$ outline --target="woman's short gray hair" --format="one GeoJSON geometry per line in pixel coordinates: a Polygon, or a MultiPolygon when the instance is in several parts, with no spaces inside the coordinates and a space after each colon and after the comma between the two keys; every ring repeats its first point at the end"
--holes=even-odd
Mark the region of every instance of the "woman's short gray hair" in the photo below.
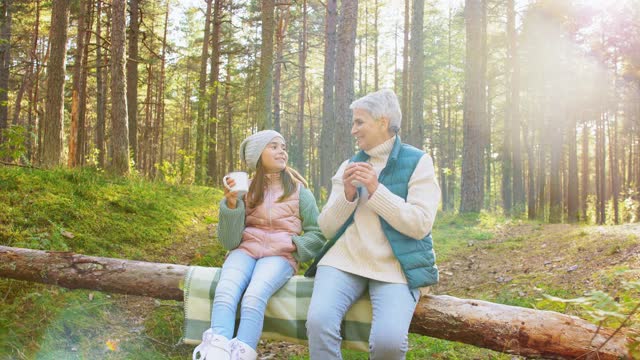
{"type": "Polygon", "coordinates": [[[383,117],[389,118],[389,131],[397,132],[400,130],[402,117],[401,111],[398,99],[394,91],[390,89],[384,89],[370,93],[352,102],[349,109],[360,109],[368,111],[376,121],[383,117]]]}

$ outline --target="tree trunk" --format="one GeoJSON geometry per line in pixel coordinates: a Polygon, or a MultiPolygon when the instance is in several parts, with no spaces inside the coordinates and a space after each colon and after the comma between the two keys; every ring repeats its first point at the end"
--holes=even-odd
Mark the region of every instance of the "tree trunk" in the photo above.
{"type": "Polygon", "coordinates": [[[411,88],[411,136],[408,140],[410,144],[422,150],[424,144],[424,119],[423,115],[424,111],[424,40],[423,32],[424,20],[424,0],[413,0],[410,48],[410,54],[411,61],[409,70],[412,75],[411,88]]]}
{"type": "Polygon", "coordinates": [[[579,181],[578,167],[577,146],[577,129],[576,114],[571,115],[572,120],[567,133],[568,149],[568,170],[567,193],[567,221],[570,223],[574,223],[578,221],[579,215],[579,201],[578,197],[579,181]]]}
{"type": "MultiPolygon", "coordinates": [[[[182,127],[179,145],[178,144],[178,140],[176,140],[176,146],[179,146],[186,154],[190,154],[191,149],[190,132],[192,123],[191,118],[192,113],[191,98],[193,95],[193,86],[191,80],[191,69],[187,67],[186,71],[183,91],[184,91],[182,102],[181,119],[182,127]]],[[[176,126],[176,137],[178,132],[179,126],[176,126]]],[[[181,155],[182,161],[183,163],[185,155],[181,155]]]]}
{"type": "Polygon", "coordinates": [[[305,176],[306,170],[305,164],[304,137],[304,120],[306,89],[306,68],[307,46],[307,0],[303,0],[303,9],[302,14],[303,18],[302,23],[302,28],[300,32],[299,46],[300,50],[299,57],[299,68],[300,74],[299,85],[300,89],[298,95],[298,114],[296,130],[296,145],[297,153],[294,162],[295,168],[299,171],[302,176],[305,176]]]}
{"type": "Polygon", "coordinates": [[[336,115],[336,122],[334,142],[335,146],[336,158],[340,161],[351,157],[353,153],[353,140],[350,133],[352,117],[352,112],[348,107],[354,99],[354,77],[355,55],[355,42],[357,26],[358,0],[342,0],[340,18],[339,16],[337,53],[341,55],[337,58],[336,67],[335,105],[336,115]]]}
{"type": "Polygon", "coordinates": [[[585,122],[582,127],[582,134],[581,157],[581,166],[582,170],[581,175],[580,202],[580,212],[582,221],[587,221],[587,210],[588,206],[587,202],[589,190],[589,125],[585,122]]]}
{"type": "Polygon", "coordinates": [[[273,66],[274,46],[273,41],[275,25],[274,16],[275,0],[262,0],[262,33],[261,52],[259,76],[259,84],[257,98],[257,121],[259,130],[270,129],[273,127],[272,108],[273,76],[272,77],[273,66]]]}
{"type": "Polygon", "coordinates": [[[113,0],[111,9],[112,13],[111,44],[110,50],[111,56],[111,89],[112,103],[111,120],[112,134],[111,138],[112,146],[112,154],[111,171],[118,175],[125,175],[129,173],[129,164],[128,119],[126,91],[125,62],[125,32],[126,0],[113,0]]]}
{"type": "Polygon", "coordinates": [[[547,139],[548,134],[545,128],[545,124],[542,124],[540,131],[540,137],[538,153],[537,182],[537,208],[536,212],[537,218],[544,220],[545,219],[546,197],[546,183],[547,179],[546,174],[547,167],[546,155],[546,151],[550,146],[550,145],[547,139]]]}
{"type": "Polygon", "coordinates": [[[79,157],[82,152],[78,140],[79,134],[80,114],[80,104],[83,100],[83,96],[81,92],[82,83],[81,79],[83,71],[84,61],[84,53],[86,34],[86,29],[87,7],[86,0],[80,0],[78,4],[78,26],[76,38],[76,44],[74,58],[75,59],[72,84],[72,93],[71,122],[69,131],[68,146],[68,158],[67,163],[69,167],[75,167],[80,165],[79,157]]]}
{"type": "Polygon", "coordinates": [[[374,38],[374,92],[379,90],[379,36],[380,31],[379,24],[379,7],[378,0],[374,0],[374,35],[373,33],[374,38]]]}
{"type": "MultiPolygon", "coordinates": [[[[635,100],[634,111],[636,122],[635,134],[634,135],[636,140],[635,153],[635,169],[633,177],[635,181],[636,201],[640,202],[640,82],[637,82],[636,85],[635,94],[633,97],[635,100]]],[[[635,218],[637,222],[640,218],[640,207],[636,207],[635,218]]]]}
{"type": "MultiPolygon", "coordinates": [[[[631,359],[626,348],[631,343],[625,336],[597,326],[578,318],[554,312],[523,308],[470,299],[461,299],[444,295],[429,295],[422,297],[416,308],[410,328],[412,333],[454,341],[527,357],[542,357],[550,359],[573,359],[577,358],[609,360],[618,359],[631,359]]],[[[0,277],[51,284],[72,289],[88,289],[173,300],[183,300],[184,279],[189,267],[181,265],[87,256],[66,252],[50,252],[0,246],[0,277]]]]}
{"type": "Polygon", "coordinates": [[[196,133],[195,164],[195,180],[197,184],[202,184],[204,179],[204,168],[203,155],[205,132],[205,115],[207,102],[206,101],[207,96],[206,92],[207,78],[207,64],[209,57],[209,46],[210,30],[212,3],[213,0],[207,0],[207,7],[205,17],[205,25],[202,52],[200,62],[200,67],[198,93],[198,103],[196,133]]]}
{"type": "Polygon", "coordinates": [[[616,105],[614,112],[613,119],[607,123],[609,159],[610,182],[611,192],[611,199],[613,203],[613,221],[616,225],[620,223],[619,208],[619,197],[620,187],[618,161],[618,152],[617,119],[618,110],[616,105]]]}
{"type": "Polygon", "coordinates": [[[528,178],[527,201],[527,216],[529,220],[534,220],[536,217],[536,197],[535,174],[535,155],[533,141],[533,132],[530,132],[525,122],[523,130],[524,137],[524,144],[527,151],[527,160],[528,170],[527,174],[528,178]]]}
{"type": "Polygon", "coordinates": [[[627,346],[631,343],[624,335],[612,335],[613,331],[601,328],[579,318],[550,311],[543,311],[499,304],[471,299],[461,299],[444,295],[435,296],[431,295],[422,299],[416,308],[410,329],[414,333],[468,344],[511,354],[534,358],[557,359],[630,359],[627,346]],[[606,342],[602,349],[596,349],[606,342]]]}
{"type": "Polygon", "coordinates": [[[460,212],[478,212],[483,208],[484,194],[484,163],[483,159],[485,140],[485,134],[486,114],[483,94],[485,90],[483,87],[485,75],[482,71],[482,60],[476,55],[482,52],[482,24],[484,0],[465,0],[465,18],[467,39],[466,48],[466,63],[465,76],[463,148],[461,198],[460,212]]]}
{"type": "MultiPolygon", "coordinates": [[[[31,58],[22,78],[20,86],[14,100],[15,104],[14,106],[14,110],[12,114],[12,125],[20,125],[25,126],[24,121],[21,121],[20,117],[22,109],[21,105],[23,100],[25,91],[29,86],[29,82],[31,81],[33,73],[33,64],[34,60],[35,59],[31,58]]],[[[2,141],[0,139],[0,144],[2,141]]],[[[2,132],[0,129],[0,133],[2,132]]]]}
{"type": "Polygon", "coordinates": [[[52,7],[51,24],[49,36],[50,42],[50,48],[49,63],[47,67],[47,83],[46,110],[44,116],[44,135],[42,153],[42,162],[43,166],[49,168],[61,165],[63,146],[64,92],[66,53],[69,20],[70,2],[66,0],[54,0],[52,7]]]}
{"type": "MultiPolygon", "coordinates": [[[[563,148],[563,134],[564,128],[562,125],[552,131],[550,153],[550,170],[549,175],[550,181],[549,192],[550,196],[549,215],[549,223],[560,223],[562,220],[562,204],[561,163],[563,148]]],[[[556,124],[563,124],[565,120],[561,118],[566,116],[566,112],[561,110],[563,107],[560,103],[556,103],[554,107],[554,117],[556,117],[556,124]]]]}
{"type": "Polygon", "coordinates": [[[11,65],[10,49],[11,45],[12,2],[13,0],[2,0],[0,10],[0,143],[2,143],[3,132],[8,126],[8,103],[9,81],[11,65]]]}
{"type": "Polygon", "coordinates": [[[234,158],[235,150],[234,140],[233,133],[233,103],[231,100],[231,89],[232,83],[231,74],[232,54],[228,54],[227,56],[226,79],[224,101],[226,105],[226,115],[227,135],[228,161],[228,172],[232,172],[235,168],[234,158]]]}
{"type": "MultiPolygon", "coordinates": [[[[143,173],[148,176],[150,173],[151,162],[152,144],[151,137],[152,139],[152,120],[153,112],[152,108],[153,90],[153,68],[152,64],[147,64],[147,79],[146,84],[145,107],[145,125],[143,131],[142,141],[144,152],[139,148],[141,161],[142,165],[143,173]]],[[[198,166],[196,163],[196,180],[197,178],[197,172],[198,166]]],[[[197,160],[197,153],[196,158],[197,160]]]]}
{"type": "Polygon", "coordinates": [[[136,160],[136,168],[140,168],[138,161],[137,121],[138,87],[138,52],[140,11],[139,6],[139,0],[129,0],[130,6],[129,36],[128,43],[128,56],[126,65],[127,89],[127,97],[129,137],[129,145],[132,153],[132,157],[136,160]]]}
{"type": "Polygon", "coordinates": [[[88,0],[85,6],[85,14],[86,18],[83,32],[85,36],[81,68],[79,96],[80,100],[79,104],[78,115],[77,149],[76,156],[76,164],[83,166],[85,165],[87,152],[87,122],[86,118],[87,106],[87,93],[88,75],[89,71],[88,67],[89,49],[89,45],[91,41],[91,36],[92,16],[93,0],[88,0]]]}
{"type": "MultiPolygon", "coordinates": [[[[488,209],[494,211],[498,205],[497,194],[497,190],[495,196],[492,195],[492,191],[493,179],[497,178],[495,171],[495,164],[491,156],[493,152],[492,149],[493,147],[490,141],[486,139],[484,148],[486,164],[485,171],[485,194],[489,194],[485,198],[484,206],[488,209]]],[[[493,126],[492,101],[493,96],[492,91],[494,91],[492,81],[487,81],[486,86],[486,95],[485,99],[486,103],[486,130],[488,134],[491,134],[493,126]]]]}
{"type": "MultiPolygon", "coordinates": [[[[164,25],[160,63],[160,74],[158,84],[158,88],[156,106],[156,114],[157,124],[155,136],[157,140],[156,139],[155,143],[159,150],[153,153],[159,153],[159,157],[156,163],[161,166],[164,161],[164,142],[165,120],[165,103],[166,63],[167,41],[167,37],[169,13],[170,9],[168,0],[165,6],[165,14],[164,25]]],[[[157,168],[155,165],[153,168],[155,173],[157,168]]]]}
{"type": "Polygon", "coordinates": [[[404,28],[403,59],[402,85],[401,110],[403,116],[401,126],[401,134],[405,137],[409,137],[411,128],[410,97],[409,81],[410,69],[409,61],[410,41],[410,15],[411,17],[410,8],[411,0],[405,0],[404,28]]]}
{"type": "Polygon", "coordinates": [[[331,178],[333,175],[335,159],[334,141],[336,118],[334,99],[336,55],[337,33],[336,35],[337,19],[337,0],[326,0],[327,6],[325,25],[325,36],[323,90],[322,121],[320,143],[320,176],[321,186],[325,188],[328,193],[330,190],[331,178]]]}
{"type": "MultiPolygon", "coordinates": [[[[281,101],[281,90],[282,68],[284,60],[283,54],[284,50],[284,40],[288,23],[289,14],[288,9],[281,10],[283,9],[278,8],[276,19],[276,23],[277,25],[275,33],[275,55],[276,59],[274,64],[273,95],[273,129],[279,132],[281,131],[281,109],[280,105],[281,101]]],[[[294,150],[291,156],[296,153],[294,150]]]]}
{"type": "MultiPolygon", "coordinates": [[[[211,53],[210,66],[211,69],[209,82],[211,91],[209,99],[208,135],[207,170],[208,179],[207,180],[209,184],[217,184],[219,180],[217,166],[217,158],[218,118],[219,77],[220,69],[221,46],[222,10],[222,0],[215,0],[213,12],[213,17],[211,22],[212,28],[211,45],[212,49],[211,53]]],[[[233,153],[234,149],[229,147],[230,152],[233,153]]]]}
{"type": "Polygon", "coordinates": [[[448,192],[448,179],[445,170],[447,168],[449,153],[446,151],[447,147],[445,144],[447,131],[447,123],[445,118],[443,109],[444,105],[444,96],[443,91],[440,85],[436,83],[435,85],[436,107],[438,134],[439,135],[434,137],[435,144],[431,147],[437,146],[438,149],[441,149],[441,154],[436,161],[439,174],[438,177],[440,183],[441,193],[442,211],[448,211],[447,204],[449,203],[448,192]]]}
{"type": "MultiPolygon", "coordinates": [[[[503,210],[506,215],[511,215],[512,213],[513,196],[512,179],[513,170],[512,163],[512,140],[513,138],[511,134],[512,129],[511,125],[512,111],[510,88],[508,84],[506,91],[506,98],[504,122],[504,126],[503,145],[501,154],[502,162],[502,168],[501,189],[503,210]]],[[[506,74],[510,74],[508,70],[506,74]]]]}
{"type": "Polygon", "coordinates": [[[96,148],[98,152],[97,164],[99,168],[104,168],[105,164],[105,134],[106,128],[105,105],[106,89],[104,75],[102,49],[101,19],[102,11],[102,0],[97,0],[96,19],[96,89],[97,87],[96,96],[96,148]]]}
{"type": "MultiPolygon", "coordinates": [[[[313,108],[311,91],[306,91],[307,101],[307,107],[309,114],[309,142],[308,151],[309,173],[309,177],[313,188],[312,191],[319,198],[318,194],[320,194],[319,167],[318,150],[316,138],[317,138],[316,130],[314,127],[314,116],[312,112],[313,108]]],[[[309,89],[309,84],[307,83],[304,85],[309,89]]]]}
{"type": "Polygon", "coordinates": [[[524,209],[525,196],[521,139],[520,110],[520,84],[519,86],[520,71],[517,41],[516,21],[515,0],[509,0],[508,9],[508,30],[507,28],[510,56],[510,68],[511,72],[508,93],[510,97],[510,101],[508,105],[509,110],[510,124],[512,164],[512,190],[513,192],[512,201],[515,211],[520,212],[524,209]]]}
{"type": "Polygon", "coordinates": [[[482,147],[484,152],[484,156],[489,158],[486,160],[487,168],[484,170],[488,184],[484,187],[488,189],[483,193],[487,195],[482,197],[483,205],[490,203],[492,198],[490,190],[491,188],[491,163],[492,165],[490,147],[491,149],[491,114],[490,101],[487,96],[491,86],[488,78],[487,71],[488,62],[487,19],[487,4],[488,0],[481,0],[481,13],[480,11],[481,20],[480,24],[481,28],[480,53],[479,52],[480,64],[480,75],[479,79],[480,83],[479,102],[482,106],[481,114],[484,114],[482,122],[480,126],[482,133],[482,147]]]}
{"type": "MultiPolygon", "coordinates": [[[[35,129],[36,123],[36,119],[34,116],[34,109],[37,110],[37,90],[39,83],[40,64],[39,62],[37,48],[40,31],[40,17],[41,11],[40,4],[40,0],[36,0],[35,5],[35,20],[32,44],[30,56],[31,60],[29,68],[29,78],[30,76],[29,87],[28,120],[27,131],[30,134],[38,131],[35,129]]],[[[27,136],[26,141],[27,158],[29,162],[33,163],[33,144],[32,142],[33,136],[27,136]]]]}
{"type": "Polygon", "coordinates": [[[446,105],[446,111],[443,115],[446,125],[446,145],[443,150],[446,155],[446,163],[445,167],[449,170],[447,175],[445,172],[446,184],[442,189],[443,193],[443,211],[453,210],[455,206],[455,196],[456,168],[455,164],[457,145],[456,147],[457,137],[457,113],[452,117],[452,109],[454,106],[452,98],[452,85],[451,83],[453,62],[452,57],[453,10],[451,4],[448,6],[447,29],[447,77],[445,85],[444,95],[445,99],[443,101],[446,105]],[[448,193],[445,196],[444,192],[448,193]]]}
{"type": "Polygon", "coordinates": [[[598,117],[596,121],[596,139],[595,143],[596,163],[596,175],[595,173],[596,181],[596,224],[604,224],[606,221],[605,207],[606,203],[606,188],[605,165],[605,135],[604,131],[605,125],[605,119],[606,114],[601,112],[597,115],[598,117]]]}
{"type": "Polygon", "coordinates": [[[516,39],[515,30],[515,0],[507,0],[507,26],[506,30],[507,34],[507,53],[505,74],[506,78],[506,99],[504,121],[504,131],[502,153],[502,179],[501,183],[502,203],[505,214],[512,215],[513,195],[515,192],[512,187],[513,183],[513,172],[512,160],[513,154],[512,145],[513,137],[511,132],[515,130],[511,128],[515,118],[513,114],[514,110],[513,97],[514,90],[513,86],[515,78],[514,71],[516,58],[515,47],[516,39]]]}

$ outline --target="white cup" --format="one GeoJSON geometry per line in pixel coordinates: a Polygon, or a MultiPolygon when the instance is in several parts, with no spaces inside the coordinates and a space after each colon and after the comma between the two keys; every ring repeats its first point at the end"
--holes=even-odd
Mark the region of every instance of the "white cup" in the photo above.
{"type": "Polygon", "coordinates": [[[248,192],[249,183],[248,179],[248,175],[246,172],[238,171],[236,172],[232,172],[223,177],[223,183],[226,188],[232,192],[237,192],[238,196],[242,196],[248,192]],[[228,186],[227,179],[232,178],[235,182],[235,185],[232,187],[228,186]]]}
{"type": "MultiPolygon", "coordinates": [[[[358,187],[363,187],[364,184],[357,180],[352,180],[351,183],[353,186],[358,187]]],[[[363,163],[363,164],[367,162],[355,162],[351,164],[354,164],[363,163]]]]}

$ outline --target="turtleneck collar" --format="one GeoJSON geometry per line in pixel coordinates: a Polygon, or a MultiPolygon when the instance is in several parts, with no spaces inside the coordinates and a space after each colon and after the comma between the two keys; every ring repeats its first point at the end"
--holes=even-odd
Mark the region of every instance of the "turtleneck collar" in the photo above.
{"type": "Polygon", "coordinates": [[[387,158],[391,152],[393,148],[397,135],[394,136],[382,143],[364,152],[372,158],[387,158]]]}

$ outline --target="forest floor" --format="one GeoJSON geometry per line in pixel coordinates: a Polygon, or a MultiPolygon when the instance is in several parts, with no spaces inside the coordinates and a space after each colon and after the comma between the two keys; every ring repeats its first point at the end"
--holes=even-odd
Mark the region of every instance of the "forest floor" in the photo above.
{"type": "MultiPolygon", "coordinates": [[[[222,192],[208,188],[173,186],[136,180],[113,179],[92,172],[31,172],[0,167],[0,245],[52,250],[67,250],[90,255],[203,266],[221,266],[225,252],[216,242],[217,205],[222,192]]],[[[481,213],[476,215],[439,214],[433,232],[441,278],[440,284],[429,289],[431,293],[478,299],[505,304],[563,312],[587,318],[587,312],[578,305],[550,301],[548,296],[566,299],[581,297],[592,291],[603,291],[617,301],[640,298],[637,293],[624,288],[625,281],[640,282],[640,224],[608,226],[553,224],[508,219],[496,214],[481,213]]],[[[0,360],[27,359],[189,359],[194,346],[181,344],[183,317],[182,303],[86,290],[69,290],[52,286],[0,278],[0,360]]],[[[513,359],[513,356],[452,342],[411,334],[408,359],[513,359]]],[[[290,360],[308,359],[306,346],[262,340],[259,346],[259,359],[290,360]]],[[[344,360],[366,360],[368,354],[344,350],[344,360]]]]}

